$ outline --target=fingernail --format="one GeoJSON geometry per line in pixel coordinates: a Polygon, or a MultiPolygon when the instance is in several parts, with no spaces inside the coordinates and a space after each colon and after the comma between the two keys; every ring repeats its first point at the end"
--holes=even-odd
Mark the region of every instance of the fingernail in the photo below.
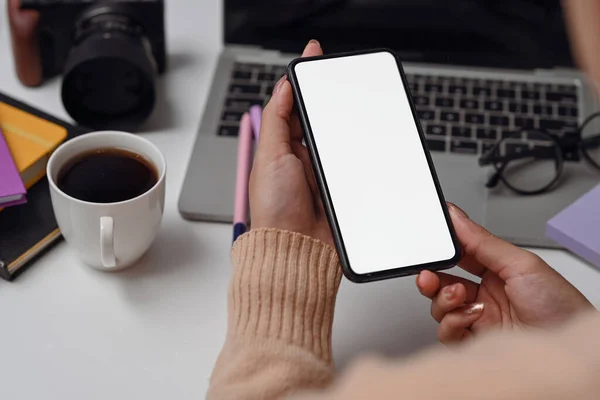
{"type": "Polygon", "coordinates": [[[319,40],[318,42],[316,39],[311,39],[309,42],[309,44],[316,44],[320,46],[319,40]]]}
{"type": "Polygon", "coordinates": [[[443,292],[444,297],[447,301],[451,301],[454,298],[456,290],[456,286],[454,285],[453,285],[445,288],[444,289],[444,294],[443,292]]]}
{"type": "Polygon", "coordinates": [[[460,218],[465,219],[469,219],[469,216],[461,209],[452,203],[448,203],[448,207],[451,213],[460,218]]]}
{"type": "Polygon", "coordinates": [[[273,89],[272,96],[275,96],[279,91],[282,85],[285,81],[286,81],[287,77],[285,73],[277,82],[273,89]]]}
{"type": "Polygon", "coordinates": [[[484,303],[473,303],[466,308],[464,312],[469,315],[481,313],[483,311],[484,307],[484,303]]]}

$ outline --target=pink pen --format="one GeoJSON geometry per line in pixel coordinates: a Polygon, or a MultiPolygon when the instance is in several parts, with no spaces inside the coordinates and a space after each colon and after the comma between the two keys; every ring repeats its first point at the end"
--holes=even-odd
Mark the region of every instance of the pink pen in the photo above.
{"type": "Polygon", "coordinates": [[[259,105],[255,105],[250,108],[250,116],[252,124],[252,128],[254,133],[255,140],[258,142],[260,130],[262,114],[262,107],[259,105]]]}
{"type": "Polygon", "coordinates": [[[234,216],[233,242],[242,234],[246,232],[248,220],[248,207],[249,179],[251,167],[251,161],[253,152],[252,145],[252,126],[249,113],[244,113],[241,119],[240,123],[238,139],[238,146],[237,169],[234,205],[234,216]]]}

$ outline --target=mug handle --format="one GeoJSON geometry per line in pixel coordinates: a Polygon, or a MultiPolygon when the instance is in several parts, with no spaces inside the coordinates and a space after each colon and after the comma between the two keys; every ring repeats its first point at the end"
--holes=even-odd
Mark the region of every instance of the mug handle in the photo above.
{"type": "Polygon", "coordinates": [[[116,260],[114,250],[114,241],[113,222],[113,218],[105,216],[100,218],[100,246],[101,260],[103,267],[108,268],[112,268],[116,267],[116,260]]]}

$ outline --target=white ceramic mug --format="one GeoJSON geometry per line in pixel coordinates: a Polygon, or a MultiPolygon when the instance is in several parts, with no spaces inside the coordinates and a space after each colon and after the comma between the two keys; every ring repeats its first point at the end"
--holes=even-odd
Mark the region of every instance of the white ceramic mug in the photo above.
{"type": "Polygon", "coordinates": [[[68,244],[74,248],[85,263],[95,268],[110,271],[121,270],[135,263],[150,247],[155,238],[161,222],[164,207],[166,164],[164,157],[157,147],[147,140],[130,133],[111,131],[101,131],[81,135],[64,143],[54,151],[47,164],[47,171],[53,208],[60,230],[68,244]],[[58,175],[67,163],[83,153],[102,148],[113,148],[126,150],[141,155],[154,166],[158,174],[158,181],[151,189],[139,196],[128,200],[114,203],[94,203],[80,200],[70,196],[60,190],[57,183],[58,175]]]}

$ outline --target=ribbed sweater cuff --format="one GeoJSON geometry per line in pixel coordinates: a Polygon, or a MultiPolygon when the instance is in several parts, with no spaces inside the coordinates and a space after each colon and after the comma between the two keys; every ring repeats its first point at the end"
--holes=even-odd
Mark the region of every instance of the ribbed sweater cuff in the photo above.
{"type": "Polygon", "coordinates": [[[296,233],[273,229],[255,229],[245,234],[236,241],[232,250],[234,273],[229,292],[229,333],[238,336],[238,339],[265,338],[274,339],[305,348],[326,362],[331,363],[331,331],[335,301],[342,274],[337,254],[334,248],[318,240],[296,233]]]}

